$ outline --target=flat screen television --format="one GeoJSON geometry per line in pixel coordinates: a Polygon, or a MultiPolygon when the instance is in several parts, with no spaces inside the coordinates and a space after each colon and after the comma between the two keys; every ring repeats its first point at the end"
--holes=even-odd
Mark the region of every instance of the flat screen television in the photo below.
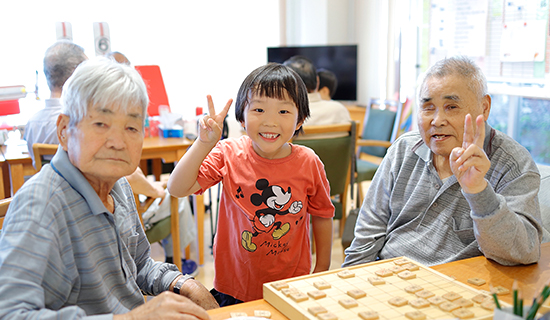
{"type": "Polygon", "coordinates": [[[338,80],[338,86],[335,94],[333,100],[353,101],[357,101],[357,45],[336,45],[332,46],[308,46],[286,47],[267,47],[268,62],[273,62],[282,63],[289,58],[296,55],[300,55],[308,57],[314,64],[317,69],[324,68],[334,72],[338,80]]]}

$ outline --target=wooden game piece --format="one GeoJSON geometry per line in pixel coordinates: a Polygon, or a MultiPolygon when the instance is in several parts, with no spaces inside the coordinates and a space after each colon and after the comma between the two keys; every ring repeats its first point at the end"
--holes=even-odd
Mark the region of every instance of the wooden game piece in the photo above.
{"type": "Polygon", "coordinates": [[[496,293],[498,295],[504,295],[509,294],[509,289],[506,288],[501,286],[497,286],[492,288],[491,293],[496,293]]]}
{"type": "Polygon", "coordinates": [[[411,262],[407,259],[405,258],[401,258],[394,261],[394,263],[395,265],[402,266],[411,262]]]}
{"type": "Polygon", "coordinates": [[[467,319],[474,318],[475,315],[471,310],[463,308],[458,308],[460,309],[453,310],[452,313],[454,316],[460,319],[467,319]]]}
{"type": "Polygon", "coordinates": [[[472,299],[473,302],[480,304],[488,298],[490,298],[490,297],[484,294],[479,294],[475,296],[472,299]]]}
{"type": "Polygon", "coordinates": [[[308,313],[309,311],[312,315],[316,316],[321,313],[326,313],[327,311],[327,309],[322,306],[313,306],[308,308],[308,313]]]}
{"type": "Polygon", "coordinates": [[[483,279],[479,278],[471,278],[467,280],[468,283],[478,286],[480,286],[486,283],[487,282],[483,279]]]}
{"type": "Polygon", "coordinates": [[[452,302],[453,301],[458,300],[456,299],[462,298],[462,296],[454,292],[450,291],[442,295],[443,298],[447,300],[452,302]]]}
{"type": "Polygon", "coordinates": [[[319,299],[326,297],[326,293],[322,291],[318,290],[315,290],[307,292],[307,295],[316,300],[319,299]]]}
{"type": "Polygon", "coordinates": [[[377,312],[373,311],[362,311],[364,312],[359,312],[358,315],[362,320],[375,320],[379,319],[379,316],[377,312]]]}
{"type": "Polygon", "coordinates": [[[325,313],[322,313],[316,316],[321,320],[338,320],[337,316],[329,312],[325,313]]]}
{"type": "Polygon", "coordinates": [[[427,299],[428,302],[430,302],[430,304],[438,306],[442,303],[445,302],[447,302],[448,301],[439,296],[435,296],[427,299]]]}
{"type": "Polygon", "coordinates": [[[423,313],[419,311],[411,311],[413,312],[409,312],[405,313],[405,315],[408,319],[415,320],[422,320],[426,319],[426,315],[423,313]]]}
{"type": "Polygon", "coordinates": [[[280,291],[280,290],[285,288],[289,288],[289,286],[286,282],[282,281],[278,281],[271,284],[276,290],[280,291]]]}
{"type": "Polygon", "coordinates": [[[348,270],[343,270],[337,273],[337,274],[340,278],[345,279],[351,278],[355,276],[355,273],[352,272],[348,270]]]}
{"type": "Polygon", "coordinates": [[[316,281],[318,282],[314,282],[313,284],[317,289],[322,290],[323,290],[331,288],[331,284],[325,281],[316,281]]]}
{"type": "Polygon", "coordinates": [[[404,280],[408,280],[416,278],[416,274],[407,270],[408,271],[403,271],[397,274],[398,277],[404,280]]]}
{"type": "Polygon", "coordinates": [[[417,309],[426,308],[430,306],[430,304],[426,299],[420,298],[419,298],[409,301],[409,304],[413,307],[417,309]]]}
{"type": "Polygon", "coordinates": [[[453,302],[463,308],[468,308],[473,306],[474,305],[472,301],[468,299],[462,298],[460,298],[456,300],[453,302]]]}
{"type": "Polygon", "coordinates": [[[386,282],[383,278],[379,277],[369,277],[368,280],[371,284],[376,286],[377,285],[381,285],[386,283],[386,282]]]}
{"type": "Polygon", "coordinates": [[[299,290],[295,288],[285,288],[280,291],[286,296],[289,297],[290,295],[290,294],[294,293],[299,292],[299,290]]]}
{"type": "Polygon", "coordinates": [[[401,307],[407,304],[409,302],[404,298],[400,297],[396,296],[398,297],[394,297],[388,300],[388,303],[392,305],[397,307],[401,307]]]}
{"type": "Polygon", "coordinates": [[[421,286],[417,285],[411,285],[406,287],[405,286],[404,290],[409,293],[415,293],[424,289],[421,286]]]}
{"type": "Polygon", "coordinates": [[[382,269],[375,271],[375,274],[380,277],[388,277],[393,275],[393,272],[388,269],[384,268],[386,269],[382,269]]]}
{"type": "Polygon", "coordinates": [[[290,294],[290,298],[296,302],[300,302],[303,301],[308,300],[308,296],[305,294],[301,292],[298,292],[290,294]]]}
{"type": "Polygon", "coordinates": [[[345,308],[348,309],[353,307],[357,307],[358,305],[357,301],[355,299],[347,298],[343,298],[338,301],[340,305],[341,305],[345,308]]]}
{"type": "Polygon", "coordinates": [[[419,266],[415,264],[411,263],[407,263],[409,264],[402,265],[402,267],[410,271],[415,271],[419,270],[419,266]]]}
{"type": "Polygon", "coordinates": [[[399,274],[398,273],[403,271],[406,270],[402,267],[397,265],[390,267],[387,269],[395,274],[399,274]]]}
{"type": "Polygon", "coordinates": [[[256,317],[269,318],[267,319],[271,318],[271,312],[266,310],[254,310],[254,316],[256,317]]]}
{"type": "Polygon", "coordinates": [[[452,302],[446,301],[448,302],[444,302],[439,305],[439,308],[444,311],[450,312],[459,308],[461,307],[452,302]]]}
{"type": "Polygon", "coordinates": [[[247,313],[243,312],[231,312],[230,315],[231,318],[246,317],[248,316],[247,313]]]}
{"type": "Polygon", "coordinates": [[[494,300],[492,299],[485,299],[480,305],[483,309],[490,310],[494,310],[496,306],[494,300]]]}
{"type": "Polygon", "coordinates": [[[355,299],[359,299],[366,296],[366,292],[362,291],[364,290],[356,289],[351,289],[353,290],[348,290],[347,293],[349,296],[355,299]]]}
{"type": "Polygon", "coordinates": [[[430,291],[426,290],[422,290],[415,293],[415,294],[417,297],[427,299],[434,296],[436,295],[430,291]]]}

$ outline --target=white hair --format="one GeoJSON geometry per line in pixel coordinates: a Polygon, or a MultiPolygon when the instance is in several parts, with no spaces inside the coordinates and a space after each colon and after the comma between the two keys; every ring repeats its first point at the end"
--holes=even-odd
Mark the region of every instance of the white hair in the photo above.
{"type": "Polygon", "coordinates": [[[142,120],[145,121],[149,101],[146,87],[141,76],[134,68],[103,57],[85,61],[78,66],[72,75],[63,86],[62,95],[62,113],[69,116],[70,119],[69,126],[74,127],[87,115],[88,110],[91,106],[102,108],[109,106],[114,106],[120,110],[125,111],[130,106],[138,106],[142,107],[144,119],[142,120]]]}

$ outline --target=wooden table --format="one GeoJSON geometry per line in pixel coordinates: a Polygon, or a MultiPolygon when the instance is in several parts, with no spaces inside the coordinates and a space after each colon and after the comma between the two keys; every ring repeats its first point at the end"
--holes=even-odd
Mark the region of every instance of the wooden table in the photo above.
{"type": "MultiPolygon", "coordinates": [[[[541,249],[541,257],[538,263],[525,266],[518,266],[506,267],[487,259],[483,256],[457,261],[432,267],[432,269],[454,278],[459,281],[468,284],[467,279],[474,277],[485,279],[488,283],[479,287],[471,285],[474,288],[489,291],[489,284],[496,286],[499,285],[510,289],[515,278],[518,282],[519,287],[522,291],[524,298],[529,299],[550,281],[550,243],[543,243],[541,249]]],[[[254,315],[254,310],[269,310],[272,314],[271,320],[288,320],[288,318],[278,311],[263,299],[257,300],[240,304],[217,309],[209,310],[208,313],[212,320],[220,320],[230,318],[230,312],[245,312],[250,316],[254,315]]],[[[503,301],[512,303],[512,294],[498,296],[503,301]]]]}
{"type": "Polygon", "coordinates": [[[26,143],[24,140],[19,140],[20,142],[15,144],[3,145],[1,146],[0,163],[1,168],[0,177],[3,182],[0,191],[0,198],[6,198],[12,196],[24,184],[24,177],[37,173],[32,164],[32,160],[29,155],[26,143]]]}

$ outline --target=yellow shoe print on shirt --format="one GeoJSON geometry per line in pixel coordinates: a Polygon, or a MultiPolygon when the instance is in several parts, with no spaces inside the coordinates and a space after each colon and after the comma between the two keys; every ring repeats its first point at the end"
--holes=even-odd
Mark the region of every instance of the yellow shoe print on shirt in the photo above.
{"type": "Polygon", "coordinates": [[[279,228],[273,231],[272,235],[274,240],[277,240],[284,236],[290,229],[290,224],[287,222],[279,228]]]}
{"type": "Polygon", "coordinates": [[[253,243],[252,244],[252,239],[253,237],[251,232],[249,231],[243,231],[241,241],[243,248],[250,252],[254,252],[256,250],[257,246],[253,243]]]}

